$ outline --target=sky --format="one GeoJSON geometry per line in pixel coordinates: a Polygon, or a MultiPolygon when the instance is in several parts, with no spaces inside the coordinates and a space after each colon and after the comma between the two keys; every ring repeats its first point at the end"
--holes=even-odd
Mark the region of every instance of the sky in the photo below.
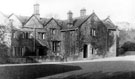
{"type": "Polygon", "coordinates": [[[52,16],[59,19],[67,19],[67,13],[70,9],[73,13],[73,17],[77,17],[80,16],[80,9],[85,8],[87,9],[86,14],[89,15],[93,12],[95,12],[100,19],[104,19],[109,16],[110,16],[110,20],[111,18],[113,22],[126,22],[135,23],[135,0],[0,0],[0,11],[4,13],[5,14],[9,14],[14,13],[18,15],[31,16],[33,13],[33,6],[35,3],[39,3],[40,5],[40,13],[41,17],[52,17],[52,16]]]}

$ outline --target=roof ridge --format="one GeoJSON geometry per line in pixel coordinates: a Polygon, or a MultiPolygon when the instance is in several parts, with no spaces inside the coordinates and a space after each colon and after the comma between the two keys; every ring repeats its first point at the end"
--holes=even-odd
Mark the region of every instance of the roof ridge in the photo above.
{"type": "Polygon", "coordinates": [[[33,14],[34,15],[31,15],[24,25],[27,24],[30,19],[34,16],[38,21],[41,25],[43,25],[37,17],[33,14]]]}
{"type": "MultiPolygon", "coordinates": [[[[95,13],[94,11],[93,13],[88,16],[88,18],[87,18],[79,25],[78,26],[80,29],[80,26],[88,20],[91,16],[96,15],[98,17],[95,13]]],[[[99,17],[98,19],[100,20],[99,17]]]]}
{"type": "Polygon", "coordinates": [[[44,27],[50,22],[53,20],[55,21],[58,26],[60,26],[61,29],[63,27],[52,17],[44,26],[44,27]]]}
{"type": "Polygon", "coordinates": [[[53,18],[54,17],[50,18],[50,20],[43,26],[45,27],[53,18]]]}

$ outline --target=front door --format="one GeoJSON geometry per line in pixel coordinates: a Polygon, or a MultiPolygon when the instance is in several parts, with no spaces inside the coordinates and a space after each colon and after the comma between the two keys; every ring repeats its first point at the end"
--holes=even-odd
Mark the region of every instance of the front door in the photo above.
{"type": "Polygon", "coordinates": [[[88,56],[87,52],[88,54],[87,45],[84,45],[83,48],[83,58],[87,58],[87,54],[88,56]]]}

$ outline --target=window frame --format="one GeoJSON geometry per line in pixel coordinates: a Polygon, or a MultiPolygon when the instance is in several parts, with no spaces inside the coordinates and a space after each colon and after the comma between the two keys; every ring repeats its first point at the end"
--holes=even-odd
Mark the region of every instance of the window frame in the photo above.
{"type": "Polygon", "coordinates": [[[60,52],[61,51],[60,44],[61,46],[61,42],[59,41],[52,41],[52,51],[55,52],[60,52]]]}
{"type": "Polygon", "coordinates": [[[96,35],[96,29],[95,28],[91,28],[91,34],[94,38],[96,35]]]}
{"type": "Polygon", "coordinates": [[[58,29],[55,28],[50,28],[51,33],[52,35],[56,34],[56,30],[58,29]]]}

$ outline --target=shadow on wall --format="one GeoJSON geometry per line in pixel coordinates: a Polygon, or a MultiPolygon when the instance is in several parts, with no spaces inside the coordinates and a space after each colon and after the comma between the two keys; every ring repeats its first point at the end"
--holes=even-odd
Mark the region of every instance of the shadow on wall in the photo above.
{"type": "Polygon", "coordinates": [[[34,79],[47,76],[61,73],[75,70],[79,70],[82,69],[78,66],[63,65],[57,64],[41,64],[39,65],[29,65],[13,66],[4,66],[0,67],[0,79],[34,79]]]}

